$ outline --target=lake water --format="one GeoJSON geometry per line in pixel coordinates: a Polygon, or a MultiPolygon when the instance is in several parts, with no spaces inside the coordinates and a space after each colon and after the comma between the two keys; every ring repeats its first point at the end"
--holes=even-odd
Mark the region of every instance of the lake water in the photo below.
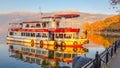
{"type": "Polygon", "coordinates": [[[63,67],[70,68],[72,65],[71,60],[72,62],[72,58],[76,55],[80,55],[84,57],[93,58],[94,58],[96,51],[99,51],[99,53],[103,52],[104,50],[113,44],[116,40],[120,40],[120,36],[108,35],[103,35],[91,34],[86,37],[90,40],[88,44],[83,45],[85,49],[88,49],[88,51],[84,50],[86,51],[74,52],[69,51],[71,52],[69,52],[56,50],[54,51],[46,49],[39,48],[35,48],[29,47],[29,44],[27,47],[27,44],[23,44],[15,42],[14,42],[7,44],[6,40],[1,37],[0,38],[0,68],[41,68],[46,66],[51,67],[63,67]],[[36,55],[37,53],[41,53],[41,55],[36,55]],[[63,54],[65,54],[64,57],[66,58],[63,58],[63,54]],[[20,52],[19,49],[22,49],[20,52]],[[49,56],[48,53],[51,53],[49,56]],[[41,52],[39,51],[44,50],[41,52]],[[28,51],[32,50],[31,51],[31,52],[28,51]],[[22,52],[25,51],[27,52],[22,52]],[[13,47],[14,46],[16,47],[13,47]]]}

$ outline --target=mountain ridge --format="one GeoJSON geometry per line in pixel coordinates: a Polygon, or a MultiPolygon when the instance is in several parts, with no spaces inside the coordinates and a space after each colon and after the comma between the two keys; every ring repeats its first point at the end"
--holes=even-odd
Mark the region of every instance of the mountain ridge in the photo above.
{"type": "MultiPolygon", "coordinates": [[[[7,34],[8,26],[9,23],[18,23],[26,21],[33,21],[40,20],[41,14],[40,12],[27,12],[21,11],[23,12],[15,12],[5,13],[1,14],[0,12],[0,34],[6,35],[7,34]]],[[[56,11],[50,12],[42,12],[42,16],[48,16],[56,14],[65,13],[75,13],[80,14],[80,17],[79,17],[75,19],[71,21],[73,21],[71,25],[71,23],[69,24],[67,24],[67,25],[71,27],[71,26],[76,27],[76,25],[80,28],[82,29],[82,26],[84,22],[93,22],[94,21],[103,19],[112,15],[98,14],[92,14],[88,13],[84,12],[86,13],[82,12],[79,12],[76,10],[73,11],[72,9],[72,12],[69,12],[69,10],[61,10],[63,11],[59,11],[55,12],[56,11]]],[[[66,26],[66,24],[63,24],[64,25],[66,26]]],[[[72,20],[67,20],[70,21],[72,20]]]]}
{"type": "Polygon", "coordinates": [[[90,24],[88,23],[87,22],[84,26],[85,30],[90,31],[98,31],[105,32],[103,31],[112,32],[118,31],[117,32],[119,31],[120,33],[120,15],[113,15],[115,16],[108,17],[102,20],[98,20],[90,24]]]}

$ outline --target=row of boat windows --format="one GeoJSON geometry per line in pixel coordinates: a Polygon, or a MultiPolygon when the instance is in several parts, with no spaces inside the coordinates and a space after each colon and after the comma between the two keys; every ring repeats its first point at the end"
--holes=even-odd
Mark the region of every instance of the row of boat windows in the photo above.
{"type": "Polygon", "coordinates": [[[30,52],[35,53],[35,50],[37,54],[46,55],[48,53],[44,50],[38,50],[27,48],[22,48],[22,51],[26,52],[30,52]]]}
{"type": "MultiPolygon", "coordinates": [[[[25,33],[23,31],[23,34],[22,32],[20,36],[33,37],[43,37],[47,38],[48,37],[47,33],[27,33],[29,32],[25,33]]],[[[17,33],[11,32],[10,31],[9,35],[19,35],[17,33]]]]}
{"type": "MultiPolygon", "coordinates": [[[[22,51],[25,52],[30,52],[35,53],[36,50],[36,54],[45,55],[46,55],[48,51],[42,50],[38,50],[27,48],[22,48],[22,51]]],[[[76,54],[69,54],[56,52],[56,54],[55,52],[56,57],[60,58],[58,57],[71,58],[72,58],[76,56],[76,54]]]]}
{"type": "Polygon", "coordinates": [[[72,38],[72,34],[56,34],[56,38],[72,38]]]}
{"type": "MultiPolygon", "coordinates": [[[[49,51],[43,50],[39,50],[27,48],[21,48],[23,52],[28,52],[29,53],[30,52],[42,55],[47,55],[47,52],[49,51]]],[[[55,56],[59,58],[60,57],[68,58],[72,58],[76,56],[76,54],[72,54],[68,53],[70,54],[64,53],[63,53],[59,52],[61,53],[57,52],[56,51],[55,56]]]]}
{"type": "Polygon", "coordinates": [[[69,58],[73,58],[77,55],[75,54],[68,54],[56,52],[56,57],[60,57],[69,58]]]}
{"type": "Polygon", "coordinates": [[[27,55],[26,60],[27,61],[31,61],[33,63],[41,64],[42,59],[40,59],[29,57],[27,55]]]}
{"type": "MultiPolygon", "coordinates": [[[[73,58],[77,55],[75,54],[69,54],[56,52],[55,55],[56,58],[64,57],[65,58],[73,58]]],[[[36,50],[36,54],[45,55],[46,55],[48,51],[40,50],[36,50]]],[[[30,52],[35,53],[35,49],[23,48],[22,47],[22,51],[26,52],[30,52]]]]}
{"type": "MultiPolygon", "coordinates": [[[[32,37],[41,37],[48,38],[48,33],[28,33],[30,32],[24,33],[25,32],[21,33],[21,36],[32,37]]],[[[73,37],[71,36],[75,37],[75,34],[68,34],[56,33],[54,37],[57,38],[68,38],[69,39],[73,37]]],[[[9,35],[16,35],[16,34],[12,32],[11,31],[9,35]]]]}
{"type": "Polygon", "coordinates": [[[47,38],[48,37],[46,33],[21,33],[21,36],[25,36],[32,37],[43,37],[47,38]]]}
{"type": "Polygon", "coordinates": [[[42,60],[43,59],[33,58],[28,56],[24,56],[27,58],[22,58],[21,59],[20,54],[14,54],[14,57],[20,59],[24,60],[29,62],[29,61],[33,63],[41,64],[42,60]]]}
{"type": "Polygon", "coordinates": [[[47,51],[45,50],[38,50],[27,48],[21,48],[21,50],[19,50],[19,48],[18,47],[14,47],[14,50],[18,50],[21,51],[30,53],[34,53],[42,55],[46,55],[47,53],[47,51]]]}
{"type": "Polygon", "coordinates": [[[41,23],[43,24],[33,24],[35,25],[25,24],[27,25],[24,27],[30,28],[28,27],[34,28],[35,27],[39,28],[44,27],[42,28],[47,27],[46,23],[41,23]]]}

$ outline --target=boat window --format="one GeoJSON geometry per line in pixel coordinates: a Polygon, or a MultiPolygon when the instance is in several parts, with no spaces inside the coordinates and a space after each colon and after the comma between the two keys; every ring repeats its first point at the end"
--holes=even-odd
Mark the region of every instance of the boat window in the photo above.
{"type": "Polygon", "coordinates": [[[42,36],[43,37],[47,38],[47,34],[45,33],[43,33],[42,36]]]}
{"type": "Polygon", "coordinates": [[[26,52],[30,52],[30,49],[28,48],[26,48],[26,52]]]}
{"type": "Polygon", "coordinates": [[[46,55],[47,52],[46,51],[42,51],[42,54],[45,55],[46,55]]]}
{"type": "Polygon", "coordinates": [[[27,36],[29,36],[29,33],[27,33],[27,36]]]}
{"type": "Polygon", "coordinates": [[[33,29],[36,25],[35,24],[31,24],[31,26],[33,29]]]}
{"type": "Polygon", "coordinates": [[[63,34],[56,34],[56,38],[63,38],[63,34]]]}
{"type": "Polygon", "coordinates": [[[23,33],[23,36],[25,36],[25,33],[23,33]]]}
{"type": "Polygon", "coordinates": [[[36,36],[37,37],[41,37],[41,33],[37,33],[36,36]]]}
{"type": "Polygon", "coordinates": [[[31,52],[35,53],[35,49],[31,49],[31,52]]]}
{"type": "Polygon", "coordinates": [[[34,64],[35,62],[35,58],[31,58],[31,60],[34,64]]]}
{"type": "Polygon", "coordinates": [[[36,59],[36,63],[39,64],[40,64],[41,60],[40,59],[36,59]]]}
{"type": "Polygon", "coordinates": [[[25,51],[25,48],[22,47],[22,51],[25,51]]]}
{"type": "Polygon", "coordinates": [[[44,27],[46,27],[46,24],[44,23],[41,25],[44,27]]]}
{"type": "Polygon", "coordinates": [[[21,33],[21,36],[25,36],[25,33],[21,33]]]}
{"type": "Polygon", "coordinates": [[[13,35],[13,32],[8,33],[11,35],[13,35]]]}
{"type": "Polygon", "coordinates": [[[68,39],[72,38],[72,34],[64,34],[64,38],[68,38],[68,39]]]}
{"type": "Polygon", "coordinates": [[[14,35],[17,35],[17,32],[14,32],[14,35]]]}
{"type": "Polygon", "coordinates": [[[62,57],[64,55],[61,53],[57,53],[56,51],[56,57],[62,57]]]}
{"type": "Polygon", "coordinates": [[[59,38],[59,34],[56,34],[56,38],[59,38]]]}
{"type": "Polygon", "coordinates": [[[36,27],[40,28],[41,27],[40,24],[36,24],[36,27]]]}
{"type": "Polygon", "coordinates": [[[63,38],[63,34],[56,34],[56,38],[63,38]]]}
{"type": "Polygon", "coordinates": [[[72,58],[74,58],[76,55],[77,54],[72,54],[72,58]]]}
{"type": "Polygon", "coordinates": [[[28,36],[28,33],[26,33],[26,36],[28,36]]]}
{"type": "Polygon", "coordinates": [[[30,61],[30,57],[26,57],[26,61],[30,61]]]}
{"type": "Polygon", "coordinates": [[[31,33],[31,37],[35,37],[35,33],[31,33]]]}
{"type": "Polygon", "coordinates": [[[21,33],[21,36],[23,36],[23,33],[21,33]]]}
{"type": "Polygon", "coordinates": [[[74,35],[73,33],[73,38],[77,38],[75,33],[74,35]]]}
{"type": "Polygon", "coordinates": [[[41,50],[37,50],[37,52],[36,50],[37,54],[41,54],[41,50]]]}
{"type": "Polygon", "coordinates": [[[29,24],[26,24],[26,27],[29,27],[29,24]]]}
{"type": "Polygon", "coordinates": [[[26,36],[26,33],[24,33],[24,36],[26,36]]]}
{"type": "Polygon", "coordinates": [[[59,38],[63,38],[63,34],[59,34],[59,38]]]}
{"type": "Polygon", "coordinates": [[[28,33],[28,36],[30,36],[30,33],[28,33]]]}
{"type": "Polygon", "coordinates": [[[64,58],[71,58],[71,54],[64,54],[64,58]]]}

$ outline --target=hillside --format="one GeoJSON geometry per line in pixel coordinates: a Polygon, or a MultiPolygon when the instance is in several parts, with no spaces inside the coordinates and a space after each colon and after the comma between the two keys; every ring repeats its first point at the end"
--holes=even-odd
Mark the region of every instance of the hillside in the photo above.
{"type": "Polygon", "coordinates": [[[109,17],[102,20],[100,20],[96,21],[91,24],[88,23],[84,24],[84,28],[85,30],[94,31],[120,31],[120,15],[114,15],[116,16],[109,17]]]}
{"type": "MultiPolygon", "coordinates": [[[[40,12],[11,12],[9,13],[0,13],[0,35],[2,35],[6,36],[8,28],[8,24],[14,22],[15,23],[19,23],[25,21],[33,21],[40,20],[41,14],[40,12]]],[[[110,16],[110,15],[101,14],[89,13],[80,12],[76,10],[62,10],[58,11],[48,12],[44,12],[43,11],[42,16],[48,16],[61,13],[75,13],[80,14],[80,17],[76,18],[72,19],[74,20],[68,19],[67,18],[66,22],[72,22],[70,23],[62,23],[60,24],[61,28],[63,26],[72,27],[70,26],[74,27],[78,27],[82,29],[83,24],[86,22],[94,22],[94,21],[103,19],[110,16]]]]}

